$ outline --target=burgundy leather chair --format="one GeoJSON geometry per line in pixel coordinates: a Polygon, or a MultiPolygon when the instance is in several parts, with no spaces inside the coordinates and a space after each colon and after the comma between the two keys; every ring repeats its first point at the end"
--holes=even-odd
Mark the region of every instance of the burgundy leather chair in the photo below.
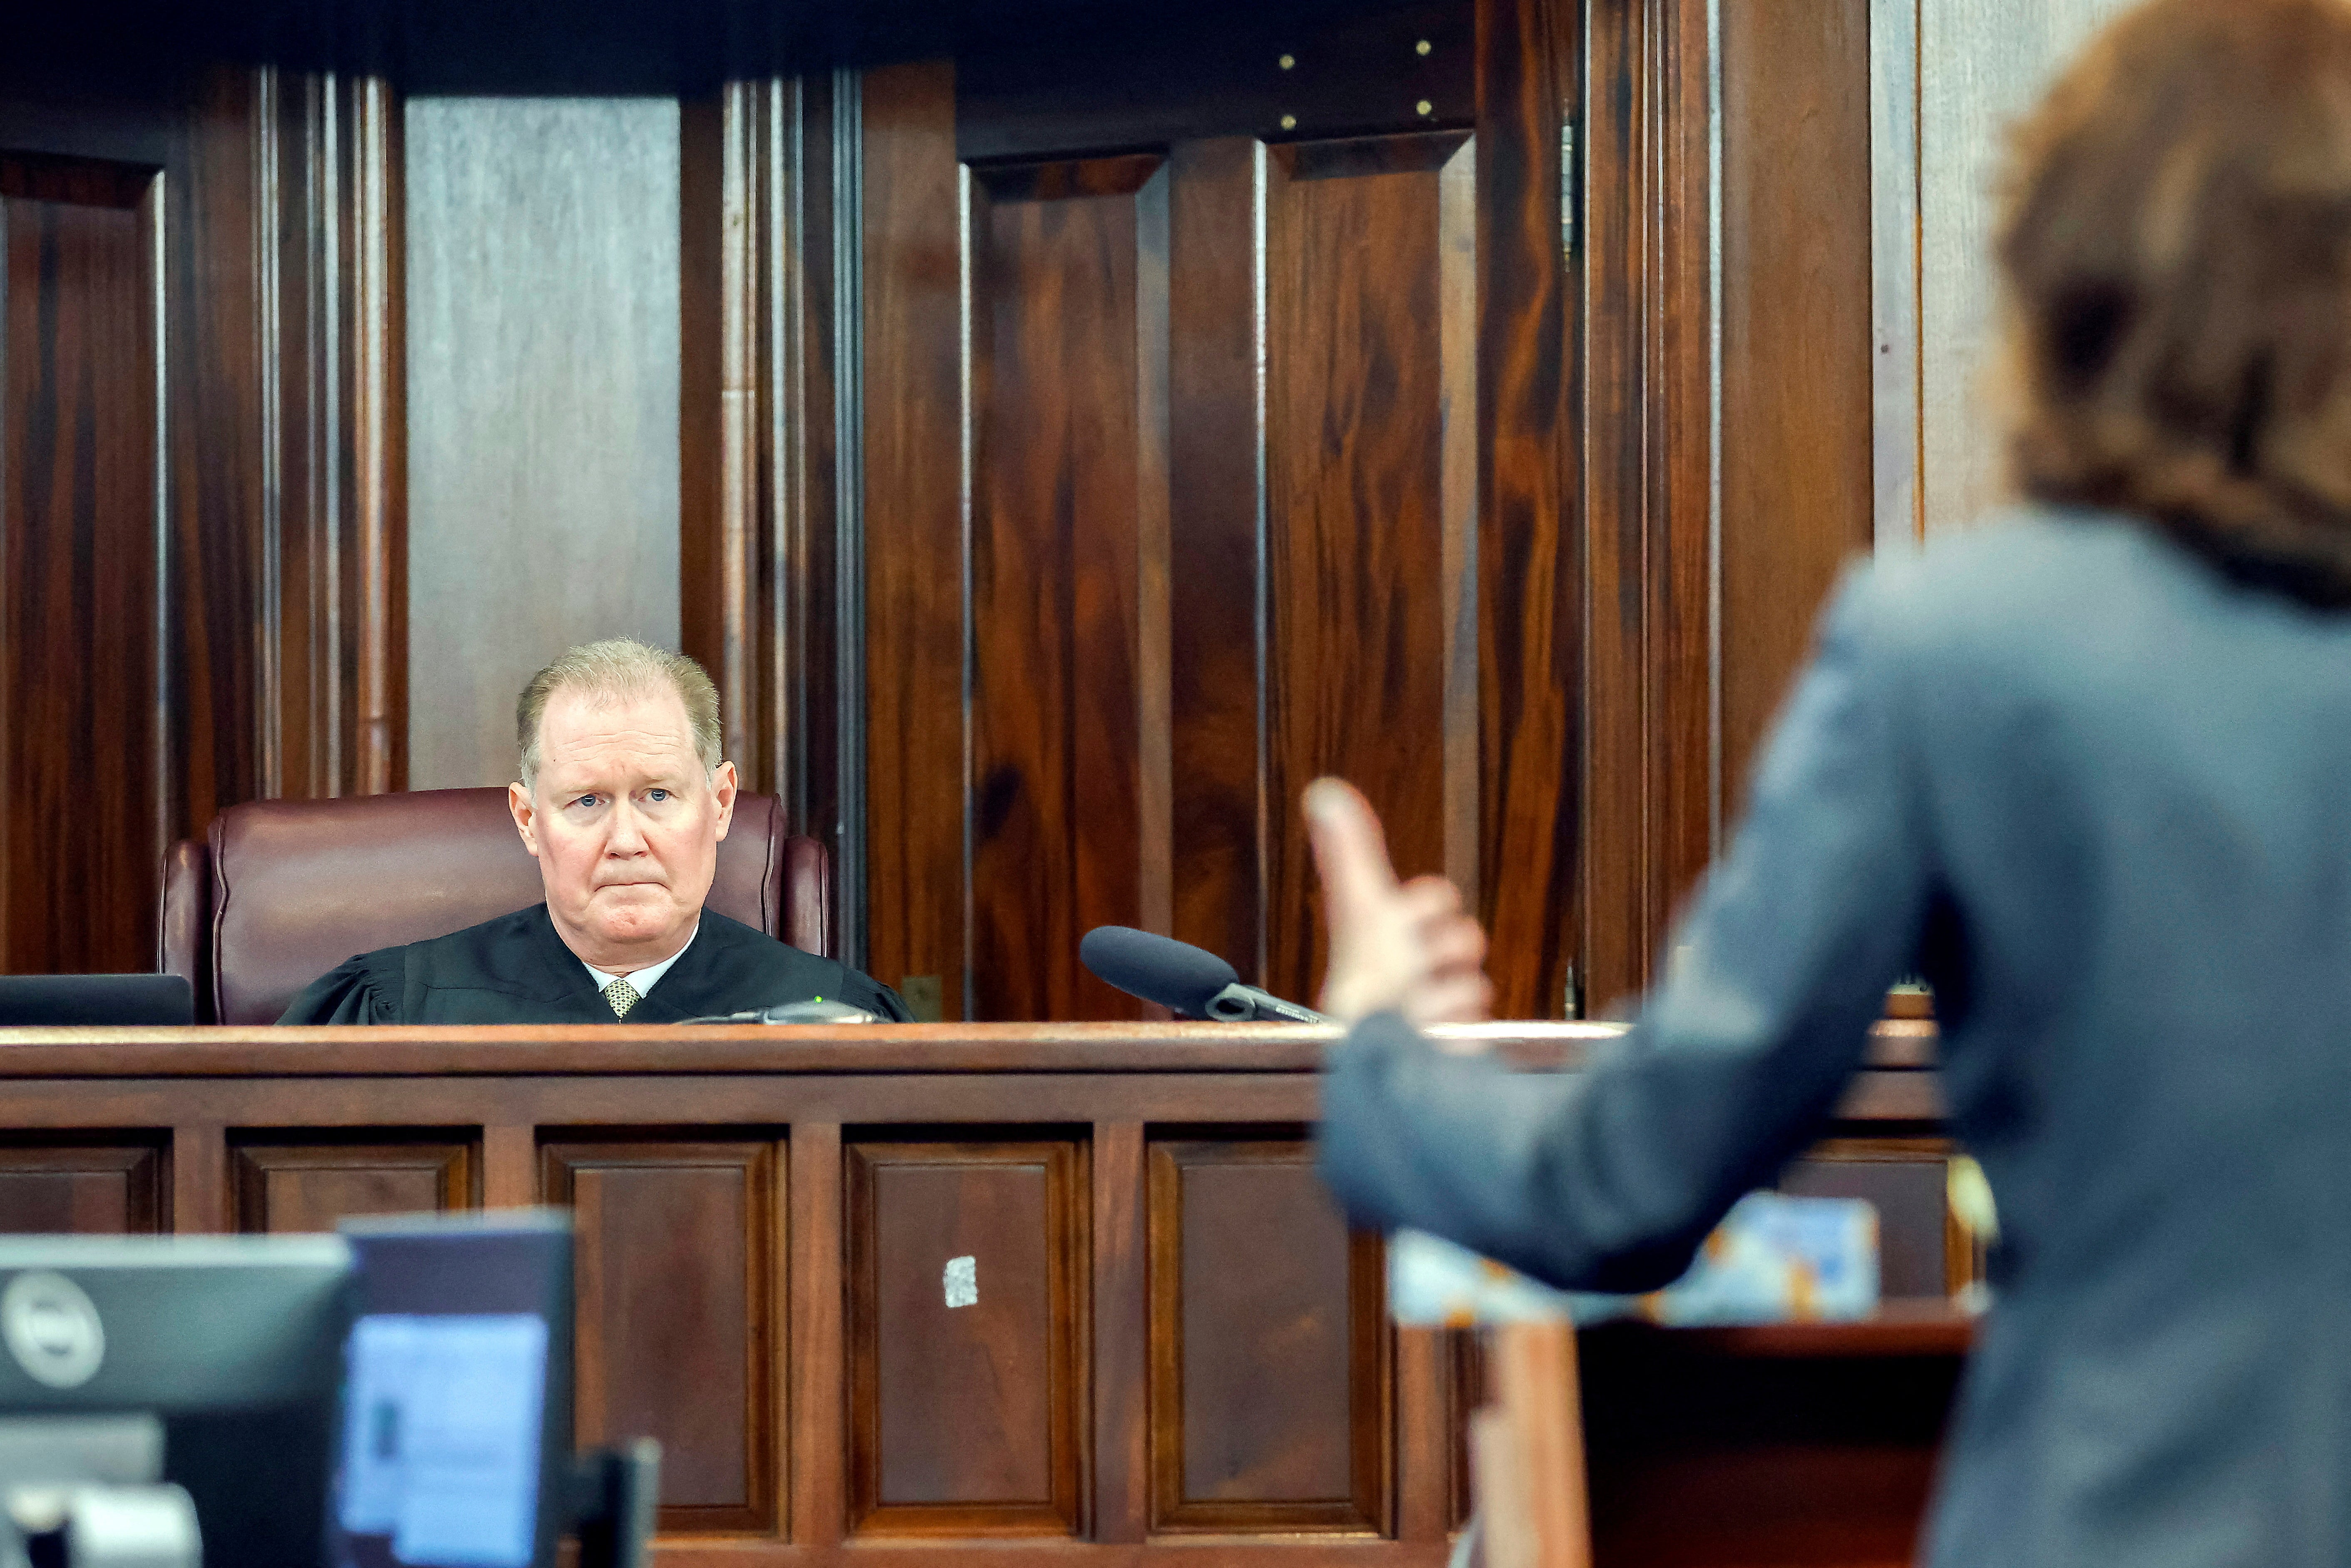
{"type": "MultiPolygon", "coordinates": [[[[206,841],[181,841],[165,855],[159,927],[159,969],[191,979],[200,1022],[274,1023],[301,988],[353,955],[440,936],[543,900],[538,864],[520,843],[501,788],[485,788],[243,804],[219,813],[206,841]]],[[[828,955],[831,923],[831,861],[821,841],[787,834],[780,802],[771,795],[739,794],[729,833],[720,844],[708,907],[812,953],[828,955]]]]}

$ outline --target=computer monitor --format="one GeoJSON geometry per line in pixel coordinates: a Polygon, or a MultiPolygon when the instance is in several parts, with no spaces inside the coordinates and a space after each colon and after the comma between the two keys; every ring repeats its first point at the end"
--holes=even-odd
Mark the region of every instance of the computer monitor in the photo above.
{"type": "Polygon", "coordinates": [[[335,1509],[344,1568],[550,1568],[571,1515],[572,1239],[569,1214],[561,1211],[517,1210],[475,1215],[354,1220],[341,1228],[358,1260],[360,1309],[350,1334],[344,1433],[335,1509]]]}
{"type": "Polygon", "coordinates": [[[19,1027],[95,1025],[186,1026],[194,1023],[194,996],[189,980],[180,976],[149,974],[0,976],[0,1026],[19,1027]]]}
{"type": "Polygon", "coordinates": [[[0,1490],[30,1483],[176,1481],[193,1501],[205,1560],[246,1568],[316,1568],[325,1561],[327,1503],[352,1282],[351,1249],[338,1237],[0,1238],[0,1462],[10,1466],[0,1490]]]}

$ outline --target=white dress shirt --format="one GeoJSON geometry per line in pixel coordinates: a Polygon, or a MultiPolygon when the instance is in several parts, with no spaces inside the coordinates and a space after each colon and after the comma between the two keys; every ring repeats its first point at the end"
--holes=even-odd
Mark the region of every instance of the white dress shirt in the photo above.
{"type": "Polygon", "coordinates": [[[615,980],[625,978],[643,999],[690,946],[699,928],[698,919],[685,944],[667,958],[626,975],[611,974],[582,962],[600,994],[615,980]]]}

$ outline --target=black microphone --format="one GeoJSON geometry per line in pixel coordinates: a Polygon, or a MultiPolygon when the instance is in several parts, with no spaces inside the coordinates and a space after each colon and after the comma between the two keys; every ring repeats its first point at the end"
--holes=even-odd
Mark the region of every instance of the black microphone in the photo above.
{"type": "Polygon", "coordinates": [[[1081,960],[1095,977],[1125,992],[1161,1005],[1183,1018],[1220,1021],[1328,1022],[1326,1016],[1239,982],[1234,967],[1215,954],[1165,936],[1125,926],[1103,925],[1086,933],[1081,943],[1081,960]]]}

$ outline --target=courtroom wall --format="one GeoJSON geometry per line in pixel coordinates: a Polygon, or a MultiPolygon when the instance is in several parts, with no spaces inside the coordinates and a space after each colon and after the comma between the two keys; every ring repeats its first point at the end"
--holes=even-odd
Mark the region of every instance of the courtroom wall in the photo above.
{"type": "Polygon", "coordinates": [[[1605,1006],[1645,983],[1678,902],[1733,825],[1745,774],[1843,563],[1965,517],[1997,455],[1970,381],[1982,316],[1985,151],[2038,61],[2086,18],[1988,0],[1652,0],[1587,9],[1548,0],[1409,0],[1330,21],[988,41],[952,58],[691,85],[638,99],[404,98],[396,80],[245,64],[155,74],[19,70],[0,93],[5,665],[0,664],[0,962],[12,969],[145,967],[156,856],[228,802],[502,778],[510,686],[563,643],[620,631],[680,641],[720,678],[727,753],[838,856],[840,946],[943,1017],[1134,1016],[1074,964],[1077,936],[1109,920],[1211,946],[1274,990],[1303,996],[1321,967],[1315,892],[1294,802],[1309,778],[1343,771],[1372,791],[1403,870],[1452,875],[1490,924],[1502,1010],[1531,1017],[1605,1006]]]}

